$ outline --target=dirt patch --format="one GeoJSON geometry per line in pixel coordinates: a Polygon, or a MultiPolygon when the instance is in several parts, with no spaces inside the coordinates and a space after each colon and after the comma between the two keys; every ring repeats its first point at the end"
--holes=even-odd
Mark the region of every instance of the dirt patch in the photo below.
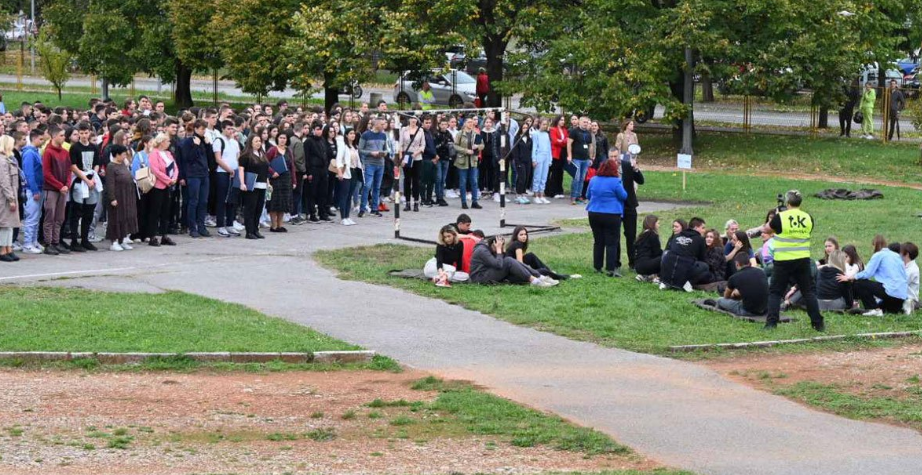
{"type": "MultiPolygon", "coordinates": [[[[702,363],[733,380],[764,390],[773,391],[806,382],[834,386],[838,392],[859,397],[865,400],[876,398],[888,398],[901,401],[915,400],[922,392],[920,381],[922,377],[922,344],[915,343],[891,347],[845,351],[787,354],[752,354],[708,361],[702,363]]],[[[904,425],[898,420],[888,420],[885,416],[881,421],[904,425]]]]}
{"type": "Polygon", "coordinates": [[[139,374],[4,370],[0,372],[0,474],[85,474],[274,473],[525,473],[657,468],[658,464],[637,456],[602,455],[589,457],[582,453],[562,451],[549,447],[517,447],[498,437],[423,430],[423,421],[403,428],[415,401],[433,401],[438,393],[413,390],[410,385],[426,375],[411,370],[400,374],[360,371],[255,374],[239,373],[143,373],[139,374]],[[369,406],[375,400],[407,402],[369,406]]]}

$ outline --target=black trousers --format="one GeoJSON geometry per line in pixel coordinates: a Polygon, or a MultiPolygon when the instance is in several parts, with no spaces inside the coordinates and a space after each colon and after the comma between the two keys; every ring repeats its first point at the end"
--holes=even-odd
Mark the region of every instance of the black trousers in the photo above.
{"type": "Polygon", "coordinates": [[[636,209],[625,207],[622,222],[623,232],[626,242],[629,268],[635,268],[634,247],[637,237],[637,214],[636,209]]]}
{"type": "Polygon", "coordinates": [[[523,263],[540,273],[541,275],[548,276],[556,280],[560,280],[567,277],[556,273],[551,270],[533,253],[528,253],[523,256],[523,263]]]}
{"type": "Polygon", "coordinates": [[[158,236],[167,236],[170,225],[171,211],[173,200],[169,189],[162,189],[152,188],[144,197],[146,204],[146,217],[144,229],[145,237],[152,238],[158,236]]]}
{"type": "Polygon", "coordinates": [[[634,268],[638,275],[657,275],[660,273],[662,260],[661,258],[651,258],[649,259],[642,259],[634,261],[634,268]]]}
{"type": "Polygon", "coordinates": [[[815,280],[810,268],[814,265],[809,257],[795,260],[781,261],[775,260],[773,272],[769,290],[767,325],[777,325],[779,318],[781,301],[790,284],[796,285],[801,290],[811,323],[814,327],[823,324],[823,318],[820,312],[815,292],[815,280]]]}
{"type": "Polygon", "coordinates": [[[847,107],[839,110],[839,115],[840,135],[844,135],[850,137],[851,128],[852,124],[852,120],[854,113],[854,107],[847,107]]]}
{"type": "Polygon", "coordinates": [[[478,182],[481,191],[488,192],[495,191],[494,187],[499,183],[496,180],[495,174],[499,167],[494,162],[494,157],[484,154],[478,166],[478,182]]]}
{"type": "MultiPolygon", "coordinates": [[[[384,162],[384,172],[382,178],[380,197],[389,197],[393,188],[395,182],[394,167],[394,162],[389,158],[385,158],[384,162]]],[[[380,204],[383,201],[379,201],[380,204]]]]}
{"type": "Polygon", "coordinates": [[[552,159],[549,169],[549,173],[545,189],[545,196],[552,198],[557,195],[563,194],[563,177],[566,160],[562,158],[560,159],[552,159]]]}
{"type": "Polygon", "coordinates": [[[328,186],[328,171],[324,169],[312,168],[308,174],[313,177],[311,180],[304,180],[305,190],[304,196],[305,200],[305,212],[311,217],[318,217],[322,218],[329,217],[328,186]]]}
{"type": "Polygon", "coordinates": [[[146,194],[142,194],[136,203],[137,207],[138,232],[130,236],[133,239],[143,239],[152,236],[148,234],[148,229],[147,223],[149,212],[150,192],[154,191],[152,189],[146,194]]]}
{"type": "Polygon", "coordinates": [[[620,251],[621,215],[615,214],[589,212],[589,222],[593,236],[593,267],[598,271],[602,270],[603,262],[605,258],[605,269],[608,271],[613,271],[620,266],[620,251]]]}
{"type": "Polygon", "coordinates": [[[260,217],[265,204],[266,189],[256,189],[251,191],[243,192],[242,197],[244,205],[244,222],[247,234],[256,234],[258,231],[258,226],[260,217]]]}
{"type": "MultiPolygon", "coordinates": [[[[93,218],[94,211],[96,206],[95,204],[87,204],[72,202],[71,212],[69,218],[72,240],[76,243],[79,237],[80,242],[84,243],[88,242],[89,231],[93,218]],[[79,225],[79,235],[76,233],[79,225]]],[[[103,200],[103,195],[99,197],[103,200]]]]}
{"type": "Polygon", "coordinates": [[[526,160],[524,161],[515,161],[515,168],[516,173],[515,182],[515,190],[518,195],[525,195],[533,180],[534,169],[530,160],[526,160]]]}
{"type": "Polygon", "coordinates": [[[899,119],[898,112],[893,110],[890,110],[889,124],[888,141],[892,141],[896,128],[898,128],[898,123],[899,119]]]}
{"type": "Polygon", "coordinates": [[[403,168],[404,178],[404,195],[407,200],[408,207],[411,199],[418,203],[420,199],[420,184],[422,168],[422,160],[417,161],[413,161],[411,165],[403,168]]]}
{"type": "Polygon", "coordinates": [[[901,313],[902,310],[903,300],[892,297],[887,294],[883,284],[879,282],[861,279],[854,282],[853,289],[857,298],[861,300],[863,306],[867,310],[879,308],[886,313],[901,313]],[[882,301],[878,305],[877,298],[882,301]]]}
{"type": "Polygon", "coordinates": [[[176,185],[171,191],[170,208],[170,217],[169,228],[178,230],[180,228],[186,226],[186,211],[184,203],[185,199],[185,186],[176,185]]]}

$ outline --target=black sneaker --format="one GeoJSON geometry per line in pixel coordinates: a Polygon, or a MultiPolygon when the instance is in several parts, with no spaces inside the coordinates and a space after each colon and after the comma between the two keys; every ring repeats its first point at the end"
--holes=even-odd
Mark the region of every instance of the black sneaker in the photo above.
{"type": "Polygon", "coordinates": [[[763,330],[767,331],[771,331],[776,329],[777,328],[777,324],[775,323],[766,323],[763,328],[763,330]]]}
{"type": "Polygon", "coordinates": [[[821,322],[817,323],[811,323],[812,328],[816,331],[819,332],[824,332],[826,331],[824,322],[821,322]]]}
{"type": "Polygon", "coordinates": [[[471,206],[472,209],[482,209],[482,206],[477,202],[473,202],[471,206]]]}
{"type": "Polygon", "coordinates": [[[202,229],[199,234],[200,234],[201,237],[205,237],[206,238],[211,237],[211,233],[206,229],[202,229]]]}
{"type": "Polygon", "coordinates": [[[81,253],[82,253],[86,252],[86,248],[85,250],[80,244],[76,242],[72,242],[69,248],[72,252],[81,253]]]}
{"type": "Polygon", "coordinates": [[[58,256],[60,253],[54,245],[50,244],[45,244],[45,247],[43,253],[47,255],[58,256]]]}
{"type": "Polygon", "coordinates": [[[462,204],[461,208],[467,210],[465,209],[469,209],[469,207],[466,203],[462,203],[462,204]]]}
{"type": "Polygon", "coordinates": [[[310,222],[316,223],[320,221],[316,216],[311,216],[309,219],[310,222]]]}
{"type": "Polygon", "coordinates": [[[378,211],[377,211],[370,213],[374,216],[379,217],[383,217],[382,213],[378,211]]]}
{"type": "Polygon", "coordinates": [[[419,204],[417,203],[416,202],[413,206],[413,211],[415,212],[419,212],[419,204]]]}
{"type": "Polygon", "coordinates": [[[82,248],[88,251],[98,251],[98,250],[93,244],[88,241],[86,241],[81,243],[82,248]]]}
{"type": "Polygon", "coordinates": [[[358,214],[357,216],[360,218],[363,218],[365,215],[365,211],[363,210],[361,210],[358,214]]]}
{"type": "Polygon", "coordinates": [[[72,252],[71,251],[66,244],[57,244],[52,247],[54,247],[56,251],[57,250],[59,254],[69,254],[72,252]]]}
{"type": "Polygon", "coordinates": [[[440,207],[446,207],[450,205],[443,199],[441,199],[437,201],[437,205],[440,207]]]}

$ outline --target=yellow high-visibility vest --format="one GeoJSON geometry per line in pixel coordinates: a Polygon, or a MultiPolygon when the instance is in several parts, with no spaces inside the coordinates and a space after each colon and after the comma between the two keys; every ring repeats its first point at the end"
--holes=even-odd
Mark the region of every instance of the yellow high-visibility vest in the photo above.
{"type": "Polygon", "coordinates": [[[774,239],[774,261],[788,261],[810,257],[810,239],[813,228],[813,221],[809,214],[798,209],[790,209],[780,213],[781,231],[774,239]]]}

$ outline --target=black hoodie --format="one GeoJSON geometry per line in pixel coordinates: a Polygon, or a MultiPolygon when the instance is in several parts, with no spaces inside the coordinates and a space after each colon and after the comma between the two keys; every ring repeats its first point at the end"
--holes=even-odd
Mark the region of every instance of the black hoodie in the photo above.
{"type": "Polygon", "coordinates": [[[678,256],[683,256],[692,258],[698,261],[705,261],[706,253],[706,244],[704,239],[696,230],[690,229],[684,231],[673,238],[669,247],[669,251],[674,253],[678,256]]]}
{"type": "Polygon", "coordinates": [[[305,161],[308,169],[325,169],[328,167],[331,157],[328,156],[326,144],[323,138],[312,134],[304,140],[305,161]]]}

